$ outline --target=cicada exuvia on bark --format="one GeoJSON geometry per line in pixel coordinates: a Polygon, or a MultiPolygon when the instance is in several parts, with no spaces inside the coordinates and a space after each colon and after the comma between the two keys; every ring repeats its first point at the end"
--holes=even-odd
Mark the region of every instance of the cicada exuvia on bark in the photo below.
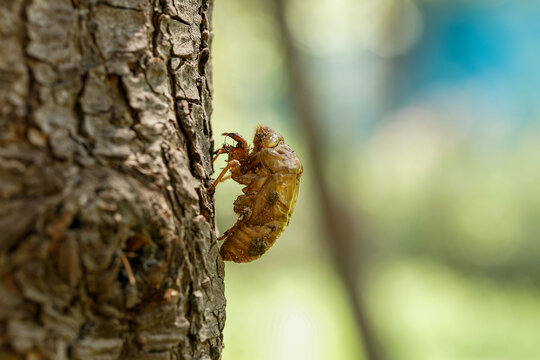
{"type": "Polygon", "coordinates": [[[234,203],[234,210],[239,216],[237,222],[220,237],[224,242],[220,250],[223,260],[238,262],[250,262],[262,256],[275,242],[289,222],[297,197],[300,177],[303,171],[302,165],[296,154],[284,141],[282,135],[265,126],[257,126],[253,141],[253,148],[251,152],[245,139],[236,133],[223,133],[238,142],[235,146],[225,144],[216,151],[216,156],[213,161],[221,154],[228,153],[228,158],[226,166],[208,190],[212,193],[218,183],[230,177],[237,182],[246,186],[242,189],[243,194],[238,197],[234,203]],[[225,176],[230,169],[230,176],[225,176]]]}

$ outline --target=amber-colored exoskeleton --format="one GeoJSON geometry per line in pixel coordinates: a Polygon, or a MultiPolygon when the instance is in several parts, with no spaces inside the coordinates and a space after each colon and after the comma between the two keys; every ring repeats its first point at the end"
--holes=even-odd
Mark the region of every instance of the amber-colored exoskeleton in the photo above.
{"type": "Polygon", "coordinates": [[[298,192],[300,178],[303,171],[303,167],[295,153],[284,141],[282,135],[265,126],[257,126],[253,142],[254,147],[251,152],[245,139],[236,133],[223,133],[236,141],[236,146],[226,144],[216,151],[216,155],[213,161],[221,154],[228,153],[228,160],[226,166],[208,190],[212,193],[218,183],[230,177],[239,183],[246,185],[242,190],[244,194],[239,196],[234,203],[234,210],[239,216],[237,222],[219,238],[225,240],[220,250],[222,259],[241,263],[253,261],[263,255],[274,243],[288,224],[294,208],[298,192]],[[230,169],[231,175],[225,176],[230,169]]]}

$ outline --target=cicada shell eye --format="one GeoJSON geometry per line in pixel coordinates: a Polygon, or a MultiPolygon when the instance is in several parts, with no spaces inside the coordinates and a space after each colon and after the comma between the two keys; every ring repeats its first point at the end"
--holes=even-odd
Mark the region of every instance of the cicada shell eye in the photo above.
{"type": "Polygon", "coordinates": [[[264,139],[263,144],[264,147],[272,148],[277,146],[279,143],[283,141],[283,137],[280,134],[276,133],[272,133],[264,139]]]}

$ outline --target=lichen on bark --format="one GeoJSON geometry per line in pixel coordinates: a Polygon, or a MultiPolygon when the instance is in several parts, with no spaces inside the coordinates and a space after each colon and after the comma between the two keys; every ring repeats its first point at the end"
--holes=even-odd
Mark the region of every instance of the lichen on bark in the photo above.
{"type": "Polygon", "coordinates": [[[225,312],[223,263],[219,255],[214,228],[213,201],[206,192],[211,173],[211,87],[209,55],[211,0],[8,0],[0,4],[0,359],[220,359],[225,312]],[[124,262],[126,258],[134,275],[134,284],[124,262]]]}

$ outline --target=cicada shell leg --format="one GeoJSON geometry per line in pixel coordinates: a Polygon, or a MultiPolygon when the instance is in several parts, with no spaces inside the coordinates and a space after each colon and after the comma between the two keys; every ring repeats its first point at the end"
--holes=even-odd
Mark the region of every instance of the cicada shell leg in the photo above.
{"type": "Polygon", "coordinates": [[[231,177],[229,176],[225,176],[228,170],[234,167],[240,166],[240,162],[237,160],[230,160],[220,174],[214,182],[208,189],[208,192],[214,192],[217,185],[219,183],[231,177]]]}
{"type": "Polygon", "coordinates": [[[232,138],[234,140],[241,144],[242,149],[246,150],[247,151],[249,150],[249,146],[246,140],[240,135],[236,133],[227,133],[227,132],[222,134],[223,136],[227,136],[232,138]]]}
{"type": "Polygon", "coordinates": [[[232,176],[232,174],[229,174],[225,176],[221,179],[220,183],[221,182],[223,182],[231,178],[232,176]]]}
{"type": "Polygon", "coordinates": [[[220,148],[215,152],[215,155],[213,159],[211,161],[212,166],[215,161],[221,154],[228,153],[228,148],[227,150],[226,146],[224,146],[220,148]]]}

